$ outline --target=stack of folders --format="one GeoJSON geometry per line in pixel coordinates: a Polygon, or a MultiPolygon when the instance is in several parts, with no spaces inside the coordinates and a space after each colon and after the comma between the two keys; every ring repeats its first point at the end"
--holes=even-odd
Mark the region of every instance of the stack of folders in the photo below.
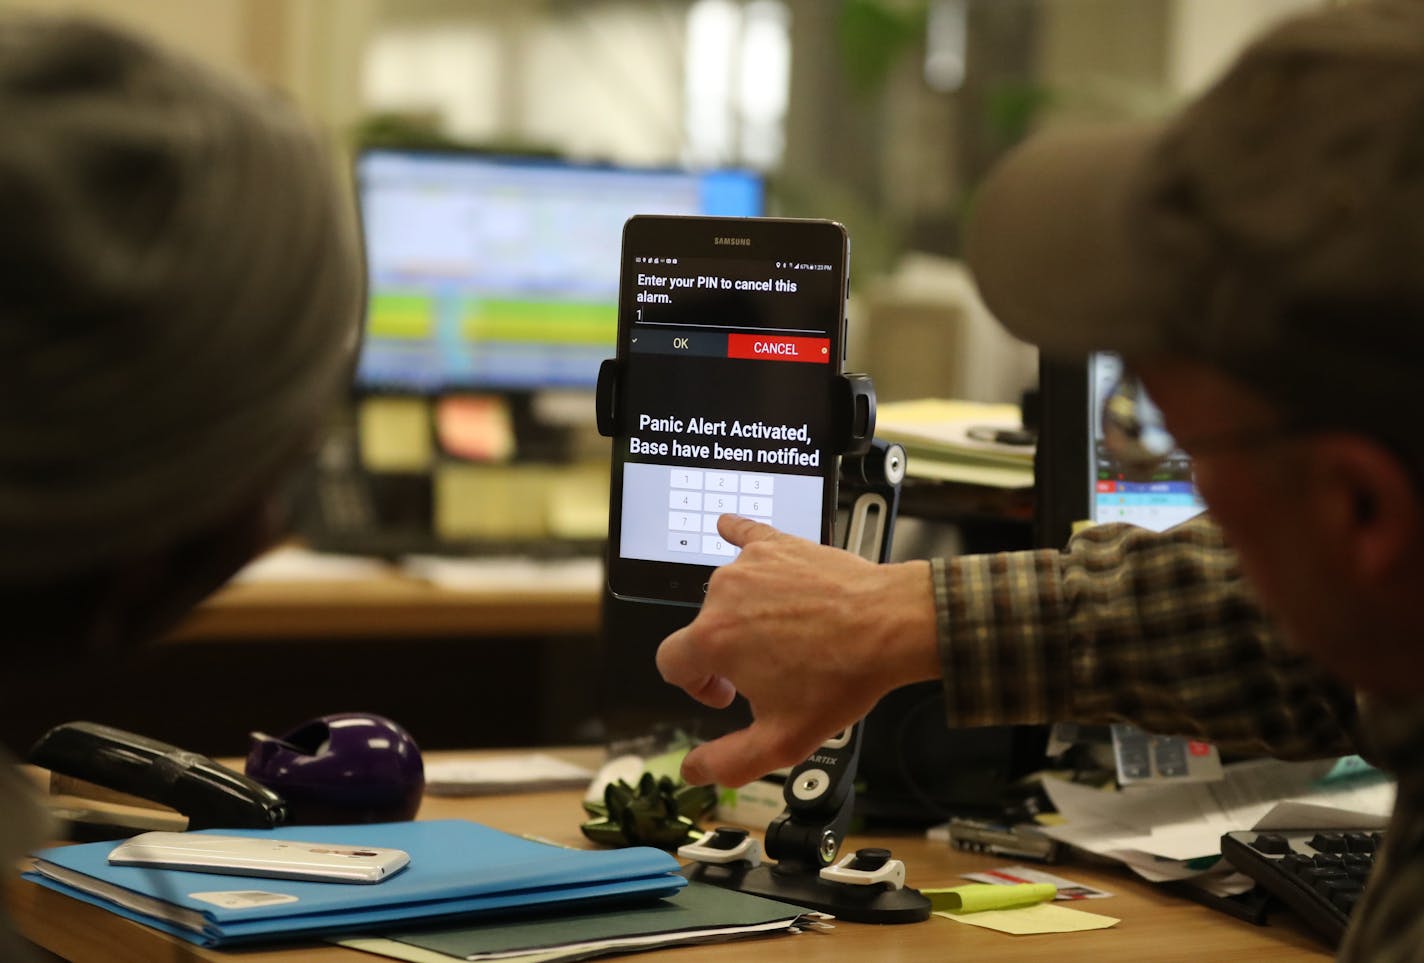
{"type": "Polygon", "coordinates": [[[940,399],[919,399],[880,404],[876,413],[876,435],[880,439],[901,444],[907,453],[907,470],[910,477],[1007,489],[1029,488],[1033,483],[1033,462],[1035,446],[1023,430],[1019,406],[940,399]]]}
{"type": "Polygon", "coordinates": [[[112,841],[51,848],[35,854],[34,867],[24,878],[202,946],[218,947],[340,933],[371,932],[422,923],[496,917],[538,908],[584,910],[596,901],[601,906],[646,903],[678,892],[687,884],[670,854],[647,847],[602,851],[573,850],[518,837],[466,820],[443,820],[352,826],[298,826],[267,830],[223,830],[225,835],[247,835],[341,845],[355,844],[400,849],[411,855],[407,869],[377,884],[364,885],[231,876],[108,864],[112,841]]]}
{"type": "Polygon", "coordinates": [[[611,912],[596,907],[433,928],[391,930],[378,936],[331,938],[333,943],[413,963],[451,963],[455,960],[508,963],[569,963],[598,957],[699,943],[718,942],[811,930],[830,930],[829,917],[811,909],[694,881],[674,896],[635,906],[622,906],[611,912]]]}

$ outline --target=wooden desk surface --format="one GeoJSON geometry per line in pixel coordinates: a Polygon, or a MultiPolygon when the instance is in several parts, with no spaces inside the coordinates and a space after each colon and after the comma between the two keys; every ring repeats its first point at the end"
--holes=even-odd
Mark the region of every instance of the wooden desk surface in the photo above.
{"type": "Polygon", "coordinates": [[[441,588],[419,580],[393,574],[387,578],[324,582],[305,581],[236,583],[228,585],[204,602],[168,636],[169,643],[262,638],[327,638],[539,635],[593,634],[598,630],[600,598],[596,589],[492,588],[488,590],[456,590],[441,588]]]}
{"type": "MultiPolygon", "coordinates": [[[[701,963],[773,955],[778,962],[867,960],[912,963],[956,959],[977,961],[1092,960],[1177,961],[1190,958],[1262,961],[1330,959],[1330,954],[1286,912],[1276,913],[1270,926],[1261,928],[1165,893],[1122,869],[1069,864],[1054,871],[1113,893],[1113,898],[1092,901],[1086,908],[1121,919],[1114,928],[1086,933],[1015,937],[935,917],[924,923],[894,926],[837,923],[833,932],[661,950],[646,959],[660,963],[701,963]]],[[[306,943],[277,949],[228,952],[205,950],[28,882],[12,879],[4,889],[9,910],[20,933],[57,955],[77,963],[154,963],[161,961],[219,961],[251,963],[372,963],[383,958],[334,946],[306,943]]],[[[515,833],[536,835],[568,845],[588,846],[577,827],[583,814],[574,791],[495,797],[426,799],[421,818],[467,818],[515,833]]],[[[930,887],[962,884],[959,874],[1003,864],[1003,860],[959,852],[916,836],[874,834],[851,836],[848,847],[886,846],[907,864],[909,886],[930,887]]],[[[587,765],[598,757],[585,751],[561,754],[587,765]]]]}

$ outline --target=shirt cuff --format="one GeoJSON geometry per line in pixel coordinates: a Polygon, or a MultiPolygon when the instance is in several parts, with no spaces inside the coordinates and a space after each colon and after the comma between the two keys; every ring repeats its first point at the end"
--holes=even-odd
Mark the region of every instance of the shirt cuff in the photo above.
{"type": "Polygon", "coordinates": [[[931,564],[947,724],[953,727],[1046,723],[1069,717],[1071,676],[1058,553],[1050,550],[934,559],[931,564]]]}

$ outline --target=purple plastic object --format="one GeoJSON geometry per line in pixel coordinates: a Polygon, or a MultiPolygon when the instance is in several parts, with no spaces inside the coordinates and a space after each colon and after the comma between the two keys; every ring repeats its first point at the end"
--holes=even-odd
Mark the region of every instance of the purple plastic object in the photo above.
{"type": "Polygon", "coordinates": [[[422,756],[413,738],[398,724],[381,716],[363,713],[341,713],[314,719],[279,737],[253,732],[245,767],[247,775],[282,795],[288,801],[288,824],[330,824],[381,822],[413,819],[419,807],[425,784],[422,756]]]}

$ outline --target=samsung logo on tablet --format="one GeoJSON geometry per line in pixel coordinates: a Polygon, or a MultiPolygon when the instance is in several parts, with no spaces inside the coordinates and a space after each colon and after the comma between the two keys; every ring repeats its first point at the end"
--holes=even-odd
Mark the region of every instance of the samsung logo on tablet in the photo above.
{"type": "Polygon", "coordinates": [[[714,239],[714,245],[750,246],[752,240],[748,237],[738,237],[716,236],[714,239]]]}

